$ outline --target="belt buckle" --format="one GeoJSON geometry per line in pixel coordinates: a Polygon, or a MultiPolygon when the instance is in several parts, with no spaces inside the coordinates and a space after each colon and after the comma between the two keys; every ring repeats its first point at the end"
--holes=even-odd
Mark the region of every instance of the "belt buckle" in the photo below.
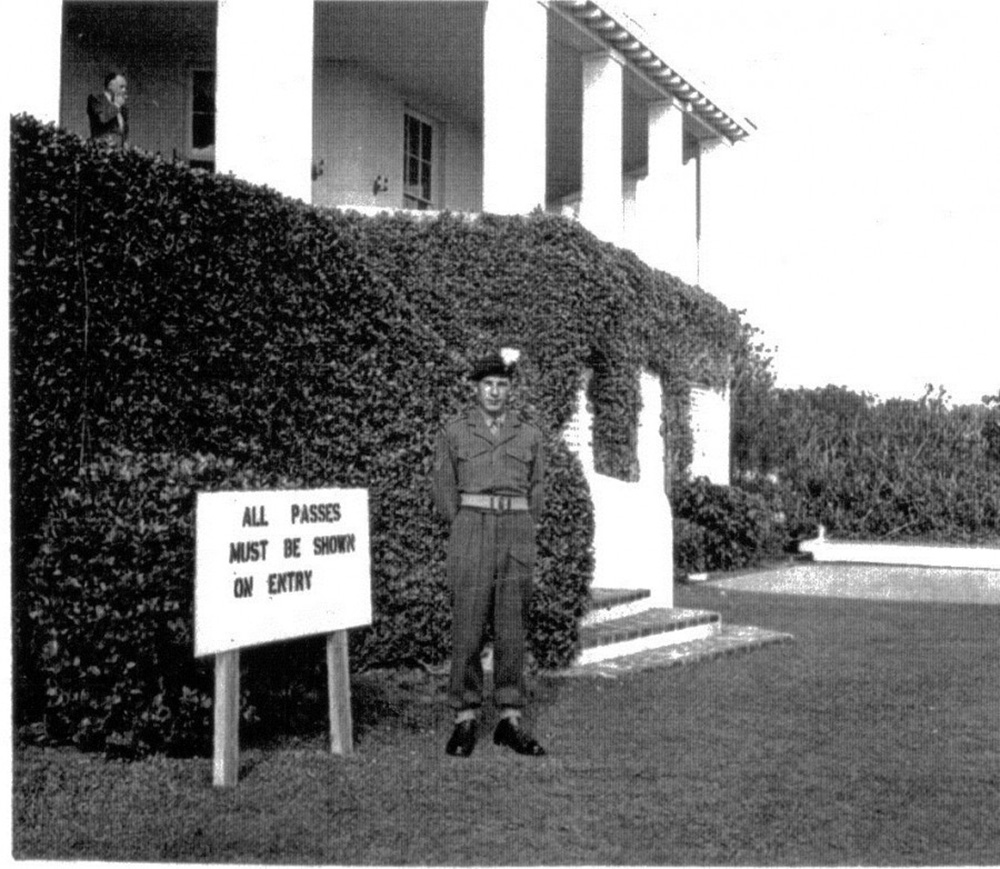
{"type": "Polygon", "coordinates": [[[511,510],[512,502],[512,496],[502,495],[498,496],[491,496],[491,509],[495,510],[495,512],[502,513],[508,512],[511,510]]]}

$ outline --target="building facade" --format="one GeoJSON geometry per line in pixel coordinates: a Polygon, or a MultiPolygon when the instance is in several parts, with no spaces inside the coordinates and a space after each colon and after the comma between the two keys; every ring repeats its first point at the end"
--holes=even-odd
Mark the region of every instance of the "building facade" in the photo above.
{"type": "MultiPolygon", "coordinates": [[[[598,237],[635,251],[645,262],[693,284],[699,281],[702,220],[714,159],[748,136],[751,123],[738,120],[657,52],[643,27],[608,0],[241,0],[34,0],[32,15],[20,30],[19,48],[32,70],[51,62],[59,75],[44,70],[14,108],[87,136],[87,94],[100,92],[106,72],[117,69],[129,79],[130,145],[201,170],[227,172],[318,206],[518,214],[542,209],[578,220],[598,237]]],[[[728,392],[692,401],[696,465],[715,482],[728,484],[729,448],[728,392]]],[[[658,475],[663,464],[649,457],[642,491],[669,530],[669,510],[658,475]]],[[[619,519],[636,511],[636,491],[621,483],[596,511],[619,519]]],[[[639,563],[670,563],[669,531],[647,551],[631,546],[639,563]]],[[[648,395],[650,420],[659,420],[653,393],[648,395]]],[[[656,571],[668,600],[671,579],[656,571]]],[[[651,421],[646,438],[663,443],[651,421]]],[[[602,483],[590,470],[595,499],[602,483]]]]}

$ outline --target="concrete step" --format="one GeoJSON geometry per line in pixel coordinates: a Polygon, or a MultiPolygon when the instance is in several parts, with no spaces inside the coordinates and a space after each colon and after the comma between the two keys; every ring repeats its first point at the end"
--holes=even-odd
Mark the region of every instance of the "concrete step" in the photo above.
{"type": "Polygon", "coordinates": [[[657,648],[709,637],[721,631],[721,618],[718,613],[698,610],[658,607],[653,606],[625,615],[607,618],[581,627],[581,651],[576,664],[589,664],[657,648]]]}
{"type": "Polygon", "coordinates": [[[600,678],[619,678],[634,672],[652,669],[690,664],[757,650],[773,645],[787,643],[795,640],[792,635],[750,626],[726,625],[708,636],[646,649],[587,663],[580,661],[569,667],[558,671],[547,671],[546,675],[551,678],[595,677],[600,678]]]}
{"type": "Polygon", "coordinates": [[[628,616],[650,608],[653,604],[649,590],[641,589],[621,589],[591,588],[588,609],[581,621],[581,626],[591,625],[628,616]]]}

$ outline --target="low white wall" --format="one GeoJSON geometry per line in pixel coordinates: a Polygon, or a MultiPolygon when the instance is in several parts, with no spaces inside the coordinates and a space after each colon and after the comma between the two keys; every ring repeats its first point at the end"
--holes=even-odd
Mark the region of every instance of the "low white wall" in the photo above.
{"type": "Polygon", "coordinates": [[[983,547],[942,546],[829,540],[822,533],[817,539],[800,542],[798,551],[811,555],[816,562],[830,562],[859,563],[974,569],[1000,570],[1000,549],[983,547]]]}

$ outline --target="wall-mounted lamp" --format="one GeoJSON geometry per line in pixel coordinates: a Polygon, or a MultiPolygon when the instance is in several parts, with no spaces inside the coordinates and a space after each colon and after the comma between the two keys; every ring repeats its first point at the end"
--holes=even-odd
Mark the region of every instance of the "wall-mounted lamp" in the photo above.
{"type": "Polygon", "coordinates": [[[312,181],[315,181],[324,174],[325,161],[321,158],[318,162],[313,162],[311,168],[311,175],[312,181]]]}
{"type": "Polygon", "coordinates": [[[377,195],[379,193],[388,191],[389,187],[389,181],[387,177],[383,175],[377,175],[373,183],[373,195],[377,195]]]}

